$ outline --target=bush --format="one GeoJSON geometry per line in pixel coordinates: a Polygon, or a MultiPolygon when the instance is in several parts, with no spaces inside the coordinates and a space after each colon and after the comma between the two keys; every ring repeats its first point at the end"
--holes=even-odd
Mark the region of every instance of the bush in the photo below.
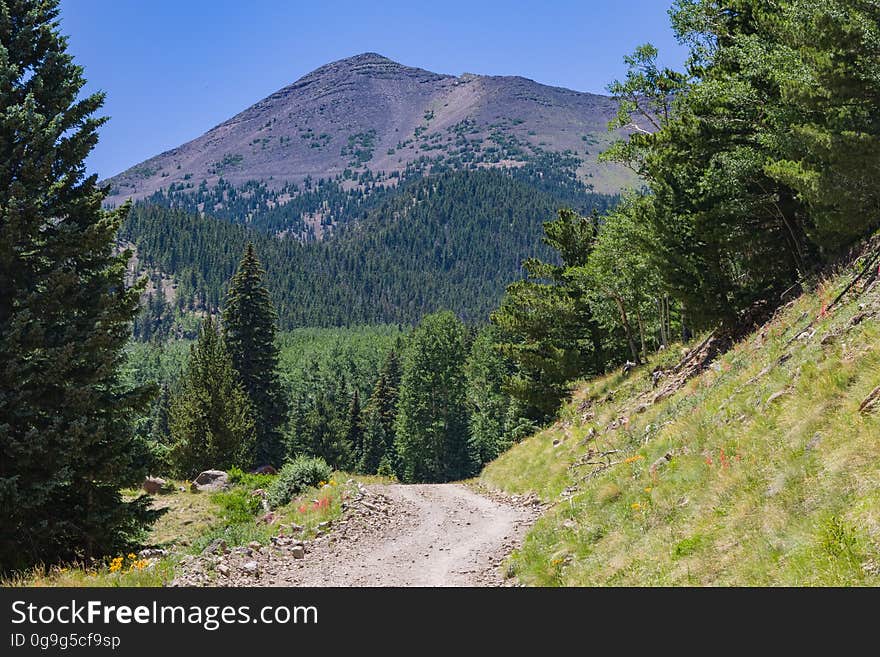
{"type": "Polygon", "coordinates": [[[229,524],[245,523],[251,520],[261,509],[260,497],[252,494],[251,490],[239,487],[227,492],[216,492],[211,499],[220,506],[220,514],[224,523],[229,524]]]}
{"type": "Polygon", "coordinates": [[[332,472],[331,468],[322,458],[299,456],[295,459],[288,462],[282,467],[268,493],[268,500],[271,507],[276,508],[288,504],[294,496],[300,493],[307,488],[317,486],[320,482],[329,480],[332,472]]]}

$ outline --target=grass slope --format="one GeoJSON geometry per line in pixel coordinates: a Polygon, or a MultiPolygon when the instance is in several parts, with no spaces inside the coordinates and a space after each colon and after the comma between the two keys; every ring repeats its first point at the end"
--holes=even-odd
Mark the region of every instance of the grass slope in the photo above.
{"type": "MultiPolygon", "coordinates": [[[[880,413],[860,413],[859,406],[880,382],[880,283],[825,314],[822,309],[849,278],[833,279],[779,311],[776,317],[672,396],[640,410],[634,397],[651,389],[651,371],[656,362],[625,377],[616,374],[580,385],[554,425],[516,446],[485,468],[480,482],[488,487],[519,493],[533,491],[554,505],[530,532],[522,548],[512,556],[511,567],[525,584],[539,585],[880,585],[880,413]],[[795,338],[815,318],[811,330],[795,338]]],[[[681,354],[668,352],[663,358],[671,365],[681,354]]]]}

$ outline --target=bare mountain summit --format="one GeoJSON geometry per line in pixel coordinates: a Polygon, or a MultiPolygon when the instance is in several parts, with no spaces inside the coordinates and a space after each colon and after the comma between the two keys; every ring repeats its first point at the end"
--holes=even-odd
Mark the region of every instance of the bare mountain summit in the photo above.
{"type": "Polygon", "coordinates": [[[440,164],[453,168],[519,165],[539,153],[564,153],[578,159],[578,176],[600,192],[618,191],[627,178],[618,168],[596,163],[596,156],[610,140],[606,125],[615,112],[615,102],[608,97],[546,86],[524,78],[464,74],[457,77],[405,66],[371,52],[324,65],[190,142],[145,161],[108,180],[111,185],[110,204],[132,197],[138,199],[174,185],[178,190],[195,188],[205,181],[209,188],[221,178],[236,186],[256,179],[276,188],[312,177],[356,181],[365,174],[389,180],[414,167],[426,171],[440,164]]]}

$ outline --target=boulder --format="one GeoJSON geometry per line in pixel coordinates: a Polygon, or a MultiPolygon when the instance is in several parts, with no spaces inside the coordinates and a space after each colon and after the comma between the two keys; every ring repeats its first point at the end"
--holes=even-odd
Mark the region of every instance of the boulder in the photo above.
{"type": "Polygon", "coordinates": [[[206,555],[213,554],[224,554],[228,552],[227,545],[225,540],[221,538],[213,539],[210,544],[203,549],[202,554],[206,555]]]}
{"type": "Polygon", "coordinates": [[[217,470],[207,470],[200,473],[191,483],[191,489],[193,492],[208,491],[215,491],[227,489],[229,486],[229,476],[225,471],[217,470]]]}
{"type": "Polygon", "coordinates": [[[145,479],[142,485],[143,490],[150,495],[155,495],[160,493],[166,485],[166,481],[160,478],[148,476],[145,479]]]}
{"type": "Polygon", "coordinates": [[[305,555],[305,551],[303,545],[295,545],[290,548],[290,553],[293,558],[298,559],[303,559],[305,555]]]}
{"type": "Polygon", "coordinates": [[[251,474],[263,474],[276,475],[278,471],[271,465],[266,464],[251,470],[251,474]]]}

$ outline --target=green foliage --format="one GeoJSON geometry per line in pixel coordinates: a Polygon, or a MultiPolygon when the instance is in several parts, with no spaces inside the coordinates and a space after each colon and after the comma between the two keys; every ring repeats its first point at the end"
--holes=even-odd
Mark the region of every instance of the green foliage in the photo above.
{"type": "Polygon", "coordinates": [[[253,411],[249,400],[233,368],[231,359],[222,336],[217,330],[210,316],[203,323],[198,342],[192,346],[183,379],[171,403],[170,422],[172,445],[169,457],[177,475],[191,477],[206,469],[226,469],[233,466],[249,467],[252,462],[256,432],[253,411]]]}
{"type": "Polygon", "coordinates": [[[252,494],[252,489],[240,486],[229,491],[217,492],[210,495],[219,508],[219,516],[222,522],[229,524],[245,523],[252,519],[261,509],[261,497],[252,494]]]}
{"type": "Polygon", "coordinates": [[[650,197],[636,196],[627,199],[603,218],[603,224],[585,266],[572,268],[567,271],[569,278],[581,288],[596,322],[607,335],[611,336],[622,330],[633,361],[637,364],[648,357],[647,343],[651,340],[654,326],[659,327],[660,343],[668,345],[669,324],[668,317],[664,315],[665,304],[659,270],[651,254],[655,251],[650,232],[640,220],[650,209],[650,197]]]}
{"type": "Polygon", "coordinates": [[[444,312],[426,316],[410,337],[404,354],[396,430],[396,448],[399,458],[399,472],[403,480],[428,482],[447,481],[464,478],[474,474],[477,463],[477,456],[468,435],[464,366],[467,353],[467,338],[465,328],[452,312],[444,312]]]}
{"type": "MultiPolygon", "coordinates": [[[[608,208],[617,198],[590,193],[568,172],[559,174],[556,162],[515,172],[485,171],[446,173],[406,182],[368,208],[356,204],[339,212],[347,218],[319,241],[299,242],[290,226],[281,224],[263,227],[258,222],[242,225],[249,215],[241,208],[225,221],[201,215],[188,199],[174,200],[173,209],[151,205],[135,205],[120,235],[135,244],[141,263],[173,277],[176,283],[174,305],[177,310],[216,310],[222,303],[228,281],[236,269],[236,256],[251,242],[269,272],[266,282],[282,328],[347,326],[401,322],[414,325],[425,313],[450,308],[468,322],[482,322],[497,304],[506,285],[520,276],[521,260],[535,255],[548,256],[549,252],[537,244],[542,219],[552,215],[562,203],[583,211],[608,208]]],[[[340,207],[326,189],[316,194],[313,212],[319,211],[326,200],[331,208],[340,207]]],[[[285,219],[298,214],[297,207],[278,206],[285,219]]]]}
{"type": "Polygon", "coordinates": [[[281,430],[286,420],[287,410],[278,375],[278,347],[275,341],[277,317],[268,292],[264,284],[265,272],[258,260],[252,242],[248,244],[238,268],[230,283],[223,312],[223,336],[235,370],[253,409],[256,433],[253,457],[257,465],[279,463],[283,456],[281,430]]]}
{"type": "Polygon", "coordinates": [[[876,183],[880,176],[880,111],[880,68],[876,54],[880,37],[880,13],[875,2],[868,0],[796,0],[785,4],[780,16],[763,16],[762,28],[773,37],[773,58],[765,63],[780,88],[785,107],[784,122],[773,135],[776,152],[764,167],[770,176],[794,189],[809,210],[813,224],[812,235],[819,245],[832,253],[880,226],[880,192],[876,183]]]}
{"type": "Polygon", "coordinates": [[[286,505],[297,495],[308,488],[317,486],[321,481],[326,482],[331,479],[332,469],[321,457],[311,457],[299,456],[283,465],[268,492],[268,500],[271,507],[276,508],[286,505]]]}
{"type": "Polygon", "coordinates": [[[59,3],[15,1],[0,4],[0,169],[0,475],[0,571],[69,559],[98,557],[125,549],[138,539],[157,515],[146,496],[124,502],[119,489],[139,484],[151,464],[146,442],[132,431],[130,416],[143,410],[154,388],[125,386],[119,374],[122,356],[144,283],[126,288],[125,277],[130,251],[114,253],[114,239],[129,207],[108,213],[100,210],[105,191],[96,185],[96,176],[86,176],[84,160],[97,141],[97,129],[105,120],[94,116],[103,103],[103,94],[81,95],[85,83],[82,68],[74,64],[58,25],[59,3]]]}
{"type": "Polygon", "coordinates": [[[477,452],[480,465],[490,462],[511,445],[515,440],[513,423],[517,421],[517,408],[510,396],[504,392],[503,386],[513,369],[512,364],[502,356],[497,346],[497,329],[490,326],[481,330],[473,341],[465,367],[467,391],[469,433],[472,444],[477,452]]]}
{"type": "Polygon", "coordinates": [[[522,263],[529,278],[511,284],[501,305],[490,317],[499,330],[501,352],[516,365],[516,370],[508,379],[508,391],[522,403],[526,417],[542,421],[552,416],[567,393],[572,380],[590,373],[601,372],[604,367],[601,338],[582,289],[566,275],[568,268],[585,265],[598,230],[595,218],[584,218],[570,210],[560,210],[556,221],[544,223],[544,243],[557,251],[562,264],[558,265],[532,259],[522,263]]]}

